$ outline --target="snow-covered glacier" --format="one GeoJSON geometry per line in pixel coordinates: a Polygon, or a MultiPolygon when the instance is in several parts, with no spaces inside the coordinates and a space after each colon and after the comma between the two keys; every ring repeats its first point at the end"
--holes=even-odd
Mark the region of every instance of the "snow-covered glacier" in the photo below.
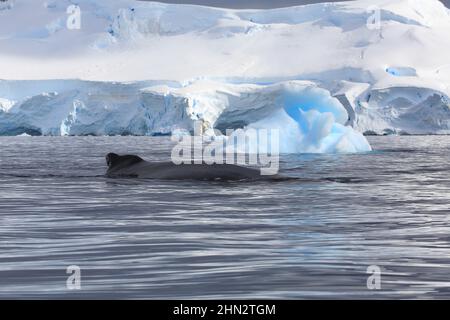
{"type": "Polygon", "coordinates": [[[371,150],[362,134],[406,133],[411,134],[450,133],[450,36],[450,12],[438,0],[363,0],[302,6],[269,10],[233,10],[187,5],[176,5],[128,0],[86,0],[70,1],[9,0],[0,7],[0,135],[30,134],[35,135],[154,135],[192,129],[194,121],[201,121],[206,130],[234,128],[277,128],[282,132],[283,152],[350,152],[371,150]],[[67,8],[76,3],[80,9],[80,29],[69,29],[67,8]],[[374,17],[382,19],[372,25],[374,17]]]}

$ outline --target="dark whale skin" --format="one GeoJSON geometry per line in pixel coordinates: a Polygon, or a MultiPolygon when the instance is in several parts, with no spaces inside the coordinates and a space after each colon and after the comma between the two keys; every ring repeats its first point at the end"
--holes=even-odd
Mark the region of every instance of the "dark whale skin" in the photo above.
{"type": "Polygon", "coordinates": [[[177,165],[171,162],[162,162],[150,163],[135,155],[119,155],[111,153],[106,156],[107,168],[106,176],[111,178],[124,177],[147,179],[178,180],[207,180],[211,181],[218,180],[232,181],[245,180],[276,179],[281,178],[278,176],[261,176],[260,170],[227,164],[185,164],[177,165]]]}

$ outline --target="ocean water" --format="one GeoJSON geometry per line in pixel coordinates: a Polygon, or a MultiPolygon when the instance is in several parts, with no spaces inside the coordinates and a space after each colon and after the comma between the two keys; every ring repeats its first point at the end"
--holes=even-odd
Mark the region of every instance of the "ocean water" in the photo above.
{"type": "Polygon", "coordinates": [[[370,137],[374,151],[369,153],[340,155],[286,155],[281,157],[281,174],[302,179],[276,182],[208,182],[111,179],[104,177],[106,167],[104,156],[109,152],[138,154],[149,160],[169,160],[171,144],[167,137],[0,137],[0,298],[172,298],[176,299],[213,298],[357,298],[368,299],[391,298],[450,298],[450,136],[370,137]],[[67,289],[67,266],[77,265],[81,271],[81,290],[67,289]],[[367,267],[375,265],[380,268],[381,289],[369,290],[367,267]]]}

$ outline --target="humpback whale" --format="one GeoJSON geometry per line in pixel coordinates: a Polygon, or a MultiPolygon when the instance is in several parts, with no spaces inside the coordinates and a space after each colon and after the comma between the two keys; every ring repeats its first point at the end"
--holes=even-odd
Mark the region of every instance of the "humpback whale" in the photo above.
{"type": "Polygon", "coordinates": [[[185,164],[177,165],[171,162],[158,162],[152,163],[146,161],[140,157],[135,155],[120,155],[113,153],[106,154],[106,162],[108,166],[106,176],[111,178],[118,177],[130,177],[146,179],[179,180],[222,180],[229,181],[248,180],[271,179],[276,179],[281,178],[278,176],[261,176],[260,170],[235,165],[225,164],[185,164]]]}

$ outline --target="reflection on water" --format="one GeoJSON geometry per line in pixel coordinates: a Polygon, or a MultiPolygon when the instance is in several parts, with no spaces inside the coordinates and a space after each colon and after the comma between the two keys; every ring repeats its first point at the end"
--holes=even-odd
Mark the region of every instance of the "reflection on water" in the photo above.
{"type": "Polygon", "coordinates": [[[145,181],[105,178],[105,154],[109,152],[138,154],[149,160],[168,160],[171,146],[168,137],[0,137],[0,297],[109,298],[368,298],[394,297],[409,298],[450,297],[450,187],[449,161],[450,137],[427,137],[374,137],[370,139],[375,151],[367,154],[333,155],[289,155],[281,158],[281,174],[303,179],[277,182],[205,182],[145,181]],[[66,290],[66,268],[70,265],[80,265],[82,291],[66,290]],[[382,271],[382,290],[367,290],[368,265],[378,265],[382,271]]]}

